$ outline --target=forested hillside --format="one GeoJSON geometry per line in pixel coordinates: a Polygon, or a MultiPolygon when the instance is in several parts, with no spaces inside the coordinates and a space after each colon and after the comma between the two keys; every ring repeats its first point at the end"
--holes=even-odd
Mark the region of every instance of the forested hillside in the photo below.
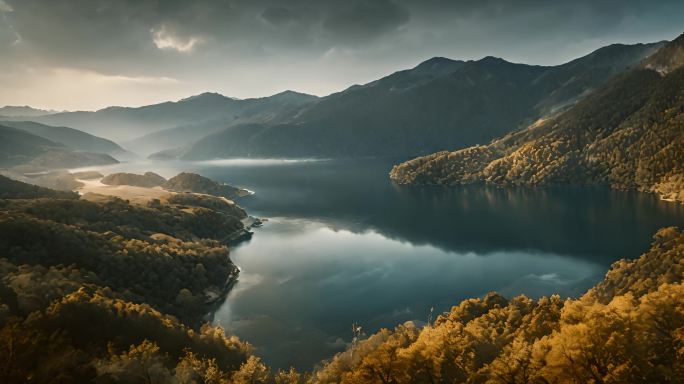
{"type": "Polygon", "coordinates": [[[565,64],[556,66],[541,66],[513,63],[494,57],[465,62],[441,58],[430,59],[411,69],[398,72],[364,85],[356,85],[306,105],[289,121],[272,121],[267,124],[259,123],[233,125],[198,141],[173,154],[190,160],[250,156],[255,157],[335,157],[420,155],[443,149],[455,149],[488,142],[542,116],[561,110],[582,98],[614,76],[639,63],[662,45],[661,44],[611,45],[565,64]]]}
{"type": "Polygon", "coordinates": [[[168,203],[153,201],[144,207],[113,198],[99,203],[7,182],[0,207],[0,380],[7,383],[39,382],[168,383],[545,383],[589,383],[678,382],[684,373],[684,263],[684,232],[674,227],[661,229],[654,237],[652,248],[638,259],[617,261],[602,282],[577,299],[564,299],[556,295],[535,300],[523,296],[507,299],[495,293],[463,302],[423,326],[410,322],[366,336],[360,328],[348,349],[309,373],[272,371],[255,357],[250,346],[212,326],[203,325],[203,316],[237,272],[221,240],[223,234],[240,230],[244,211],[224,200],[205,195],[177,194],[168,203]]]}
{"type": "Polygon", "coordinates": [[[457,184],[479,182],[502,184],[552,185],[557,184],[591,184],[608,185],[620,189],[635,189],[658,193],[662,198],[684,202],[684,80],[684,34],[645,61],[640,67],[617,77],[595,93],[569,110],[553,118],[537,122],[529,127],[482,146],[476,146],[452,152],[442,152],[412,160],[395,167],[390,174],[393,179],[401,183],[432,184],[457,184]]]}
{"type": "Polygon", "coordinates": [[[104,382],[108,383],[163,382],[216,382],[232,378],[237,382],[262,368],[257,359],[251,357],[251,348],[237,339],[224,334],[221,329],[202,324],[214,301],[220,299],[237,275],[237,269],[231,262],[223,238],[244,230],[241,220],[246,216],[243,210],[220,199],[184,195],[179,206],[172,202],[153,201],[146,206],[136,205],[114,198],[98,203],[78,199],[76,195],[48,190],[1,178],[0,223],[0,383],[104,382]]]}
{"type": "Polygon", "coordinates": [[[384,329],[366,339],[355,342],[347,351],[339,354],[314,375],[318,383],[640,383],[679,383],[684,375],[684,280],[684,233],[675,228],[665,228],[656,233],[651,250],[635,260],[616,262],[603,281],[578,299],[563,299],[556,295],[535,300],[520,295],[509,300],[493,292],[482,298],[465,300],[423,328],[408,322],[392,330],[384,329]]]}

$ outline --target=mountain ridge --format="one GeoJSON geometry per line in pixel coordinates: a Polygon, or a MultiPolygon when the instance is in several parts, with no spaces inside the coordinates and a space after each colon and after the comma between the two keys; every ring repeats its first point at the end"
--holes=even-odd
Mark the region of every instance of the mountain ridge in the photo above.
{"type": "Polygon", "coordinates": [[[684,152],[684,76],[683,35],[669,43],[638,66],[616,77],[583,101],[559,115],[502,137],[487,144],[454,151],[445,151],[414,159],[394,167],[390,174],[391,179],[403,184],[463,184],[480,182],[503,185],[542,185],[575,184],[606,185],[619,189],[635,189],[655,193],[664,199],[684,202],[684,170],[682,163],[684,152]],[[666,62],[666,67],[652,64],[666,62]]]}
{"type": "MultiPolygon", "coordinates": [[[[295,103],[299,94],[299,102],[308,102],[317,97],[293,92],[279,95],[274,99],[268,97],[249,99],[236,99],[216,93],[206,92],[176,101],[170,101],[138,107],[127,107],[113,106],[94,111],[82,111],[57,113],[50,115],[36,117],[33,121],[49,125],[61,125],[66,126],[122,143],[138,138],[157,131],[192,124],[197,125],[208,121],[232,118],[243,113],[255,114],[254,107],[259,104],[265,104],[279,100],[284,104],[295,103]]],[[[134,152],[139,152],[134,147],[134,152]]]]}
{"type": "Polygon", "coordinates": [[[1,125],[22,130],[37,136],[43,137],[56,143],[62,144],[75,150],[90,152],[97,152],[117,156],[131,157],[133,155],[113,141],[89,134],[82,131],[67,127],[59,127],[46,125],[30,121],[0,121],[1,125]]]}
{"type": "Polygon", "coordinates": [[[399,71],[366,84],[353,86],[304,106],[292,121],[267,124],[251,124],[233,125],[174,151],[183,160],[200,160],[231,157],[342,157],[369,156],[414,156],[451,148],[460,148],[479,143],[484,143],[546,115],[568,107],[616,74],[624,70],[626,64],[635,66],[659,47],[661,43],[620,46],[615,60],[600,60],[598,66],[585,63],[610,54],[615,48],[601,48],[577,60],[558,66],[539,66],[511,63],[499,58],[487,57],[478,60],[462,61],[440,58],[429,59],[408,70],[399,71]],[[438,67],[435,73],[428,69],[438,67]]]}
{"type": "Polygon", "coordinates": [[[32,134],[23,130],[0,125],[0,168],[17,170],[23,172],[40,172],[48,169],[71,168],[87,165],[101,165],[119,163],[116,159],[106,154],[86,152],[77,152],[63,144],[57,143],[40,136],[32,134]]]}
{"type": "Polygon", "coordinates": [[[32,107],[27,105],[21,106],[11,105],[7,105],[0,108],[0,116],[5,117],[34,117],[47,115],[57,113],[60,111],[50,110],[45,110],[37,108],[32,107]]]}

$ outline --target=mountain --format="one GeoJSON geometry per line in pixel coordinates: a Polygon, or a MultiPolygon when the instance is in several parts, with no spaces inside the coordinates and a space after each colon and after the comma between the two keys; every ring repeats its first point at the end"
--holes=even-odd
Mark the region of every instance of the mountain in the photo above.
{"type": "Polygon", "coordinates": [[[71,168],[90,165],[101,165],[117,163],[117,160],[106,154],[83,152],[77,152],[66,146],[32,134],[22,130],[0,125],[0,168],[13,168],[26,172],[38,172],[48,169],[71,168]]]}
{"type": "Polygon", "coordinates": [[[191,160],[246,156],[261,157],[333,157],[417,155],[483,143],[530,123],[541,117],[562,111],[614,76],[639,63],[658,49],[663,43],[654,44],[614,45],[602,48],[586,56],[562,65],[548,67],[511,63],[499,58],[488,57],[475,61],[458,61],[442,58],[433,58],[409,70],[401,71],[365,85],[357,85],[304,106],[290,122],[256,123],[234,125],[197,141],[176,152],[181,158],[191,160]]]}
{"type": "Polygon", "coordinates": [[[147,154],[171,148],[179,147],[212,133],[238,124],[254,122],[263,123],[290,121],[302,107],[317,100],[316,96],[290,91],[286,91],[269,97],[240,100],[235,100],[230,107],[216,112],[204,119],[199,119],[194,122],[156,131],[152,133],[126,141],[124,145],[138,153],[147,154]]]}
{"type": "Polygon", "coordinates": [[[67,146],[53,142],[49,140],[26,132],[21,130],[8,127],[0,126],[0,166],[11,166],[20,164],[49,151],[60,151],[67,150],[67,146]]]}
{"type": "Polygon", "coordinates": [[[390,175],[396,182],[410,184],[455,184],[481,182],[504,185],[542,185],[575,184],[608,185],[618,189],[635,189],[658,193],[662,198],[684,202],[684,34],[665,46],[637,67],[618,76],[575,106],[553,118],[539,121],[526,128],[484,145],[451,152],[446,151],[415,159],[394,167],[390,175]]]}
{"type": "Polygon", "coordinates": [[[174,102],[168,102],[135,108],[125,107],[110,107],[92,112],[67,112],[38,117],[32,120],[45,124],[71,127],[88,133],[124,143],[135,152],[146,153],[187,143],[188,135],[194,140],[211,132],[228,126],[237,122],[250,121],[267,122],[272,119],[285,120],[290,109],[314,101],[318,97],[287,91],[270,97],[243,100],[231,98],[215,93],[204,93],[174,102]],[[145,136],[159,131],[157,135],[145,136]],[[174,129],[167,132],[159,132],[168,129],[174,129]]]}
{"type": "Polygon", "coordinates": [[[167,190],[177,192],[189,192],[205,194],[232,199],[243,196],[248,192],[246,191],[226,184],[222,184],[197,174],[192,173],[183,172],[173,177],[160,186],[167,190]]]}
{"type": "Polygon", "coordinates": [[[110,174],[100,180],[101,184],[112,185],[128,185],[149,188],[160,186],[167,182],[167,180],[161,176],[153,172],[147,172],[142,175],[130,173],[118,173],[110,174]]]}
{"type": "Polygon", "coordinates": [[[0,199],[23,199],[46,198],[77,199],[79,195],[75,192],[67,191],[60,191],[22,182],[0,175],[0,199]]]}
{"type": "Polygon", "coordinates": [[[133,155],[114,142],[110,140],[99,137],[71,128],[50,126],[30,121],[2,121],[0,124],[25,131],[34,135],[42,137],[57,143],[63,144],[75,150],[93,152],[98,152],[120,157],[129,157],[133,155]]]}
{"type": "Polygon", "coordinates": [[[45,110],[33,108],[29,106],[5,106],[0,108],[0,116],[7,117],[32,117],[43,116],[51,114],[57,113],[57,111],[49,110],[45,110]]]}
{"type": "Polygon", "coordinates": [[[41,117],[34,120],[42,123],[51,125],[68,126],[96,135],[119,141],[139,136],[161,129],[198,121],[225,109],[229,109],[237,101],[211,92],[174,102],[168,102],[136,108],[122,107],[110,107],[93,112],[85,111],[59,113],[41,117]]]}

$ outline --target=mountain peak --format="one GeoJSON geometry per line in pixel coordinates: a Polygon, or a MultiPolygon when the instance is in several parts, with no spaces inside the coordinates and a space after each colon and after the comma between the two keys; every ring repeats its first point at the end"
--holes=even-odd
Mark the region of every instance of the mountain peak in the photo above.
{"type": "Polygon", "coordinates": [[[21,106],[14,106],[8,105],[0,108],[0,115],[8,117],[21,117],[19,116],[28,117],[35,117],[47,115],[55,113],[58,111],[37,109],[27,105],[21,106]]]}
{"type": "Polygon", "coordinates": [[[195,95],[179,100],[179,102],[182,102],[203,99],[228,99],[237,100],[236,98],[228,97],[216,92],[203,92],[203,93],[196,95],[195,95]]]}
{"type": "Polygon", "coordinates": [[[318,98],[318,96],[308,94],[291,90],[287,90],[280,92],[273,95],[270,97],[285,98],[304,98],[309,99],[314,98],[318,98]]]}
{"type": "Polygon", "coordinates": [[[413,68],[413,71],[419,73],[426,73],[443,74],[455,71],[456,70],[461,67],[464,63],[463,61],[455,60],[443,57],[434,57],[420,63],[420,64],[413,68]]]}
{"type": "Polygon", "coordinates": [[[485,57],[474,62],[476,62],[486,64],[509,64],[511,63],[501,58],[493,56],[487,56],[485,57]]]}
{"type": "Polygon", "coordinates": [[[644,59],[652,55],[664,46],[668,42],[660,41],[662,42],[630,44],[613,44],[602,47],[595,50],[586,55],[565,63],[560,66],[567,69],[576,70],[580,68],[610,68],[621,69],[633,67],[642,63],[644,59]]]}
{"type": "Polygon", "coordinates": [[[684,65],[684,33],[671,41],[651,56],[644,61],[644,68],[653,70],[663,75],[665,75],[684,65]]]}

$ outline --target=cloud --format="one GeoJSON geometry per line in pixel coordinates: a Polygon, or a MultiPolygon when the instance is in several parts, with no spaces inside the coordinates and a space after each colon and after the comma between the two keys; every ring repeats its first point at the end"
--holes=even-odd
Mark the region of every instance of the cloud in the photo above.
{"type": "Polygon", "coordinates": [[[178,84],[181,82],[176,79],[168,77],[154,77],[140,76],[136,77],[132,76],[114,75],[106,75],[94,73],[90,73],[86,74],[95,82],[106,83],[130,83],[134,84],[157,85],[163,85],[178,84]]]}
{"type": "Polygon", "coordinates": [[[297,20],[296,14],[291,10],[289,8],[278,5],[269,6],[262,12],[261,17],[265,20],[271,24],[275,26],[281,26],[293,22],[297,20]]]}
{"type": "MultiPolygon", "coordinates": [[[[537,0],[220,0],[0,0],[0,70],[15,76],[24,76],[16,69],[25,66],[45,69],[64,68],[126,78],[180,78],[187,89],[208,88],[238,97],[261,96],[289,88],[323,94],[341,90],[354,83],[362,83],[416,64],[432,56],[443,56],[459,59],[475,59],[492,54],[513,61],[540,64],[555,64],[583,55],[603,45],[618,42],[646,42],[675,37],[682,32],[681,15],[684,11],[684,2],[673,0],[654,1],[640,0],[578,0],[570,2],[537,0]]],[[[33,84],[31,78],[22,78],[26,84],[33,84]]],[[[159,99],[166,98],[160,90],[159,99]]],[[[82,84],[76,80],[72,87],[82,84]]],[[[111,103],[125,103],[125,99],[111,103]]]]}
{"type": "Polygon", "coordinates": [[[344,8],[332,11],[324,21],[323,26],[326,30],[332,33],[335,37],[343,39],[344,41],[361,42],[367,39],[372,39],[396,30],[410,20],[410,14],[406,8],[391,1],[387,0],[365,0],[344,8]]]}
{"type": "Polygon", "coordinates": [[[47,69],[22,66],[22,67],[8,73],[0,72],[0,89],[12,89],[12,92],[0,92],[0,105],[8,105],[18,102],[39,107],[53,106],[60,110],[94,110],[113,105],[126,105],[133,106],[151,104],[157,102],[182,98],[188,94],[187,84],[180,80],[168,77],[159,77],[110,75],[89,71],[60,68],[47,69]]]}
{"type": "Polygon", "coordinates": [[[151,29],[151,33],[153,37],[153,42],[158,49],[170,49],[185,53],[191,52],[196,45],[203,42],[202,38],[192,37],[182,38],[169,31],[165,25],[163,25],[158,29],[151,29]]]}
{"type": "Polygon", "coordinates": [[[3,0],[0,0],[0,12],[4,13],[5,12],[13,12],[13,8],[3,0]]]}

